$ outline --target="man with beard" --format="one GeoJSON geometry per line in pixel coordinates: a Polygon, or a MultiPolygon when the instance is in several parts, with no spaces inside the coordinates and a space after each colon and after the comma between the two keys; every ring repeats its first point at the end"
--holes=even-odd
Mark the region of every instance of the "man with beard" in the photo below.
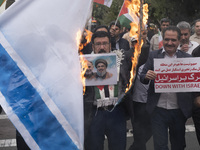
{"type": "MultiPolygon", "coordinates": [[[[126,120],[128,117],[128,115],[132,115],[131,106],[131,100],[125,98],[117,105],[115,105],[120,97],[124,94],[128,79],[123,78],[129,76],[124,73],[130,74],[126,68],[126,65],[120,63],[119,70],[118,75],[119,73],[119,82],[115,85],[108,85],[94,86],[91,90],[87,92],[87,101],[92,102],[93,106],[92,111],[93,111],[92,115],[90,114],[85,114],[85,118],[91,117],[91,121],[85,137],[85,150],[104,150],[104,144],[105,136],[107,137],[109,150],[126,150],[126,120]]],[[[94,54],[105,53],[111,53],[111,44],[110,37],[109,33],[103,31],[99,31],[94,33],[92,37],[92,45],[94,54]]],[[[106,65],[105,60],[97,60],[95,66],[101,64],[106,65]]],[[[122,58],[118,60],[121,62],[122,58]]],[[[123,50],[121,53],[123,54],[123,50]]],[[[85,100],[84,103],[85,105],[85,100]]]]}
{"type": "Polygon", "coordinates": [[[191,41],[194,41],[200,44],[200,19],[197,19],[195,22],[195,27],[194,28],[195,32],[190,38],[191,41]]]}
{"type": "MultiPolygon", "coordinates": [[[[86,39],[87,34],[86,31],[84,31],[82,37],[81,44],[85,45],[84,46],[82,50],[79,50],[84,54],[91,54],[92,50],[92,43],[91,42],[86,45],[87,40],[86,39]]],[[[100,31],[104,31],[109,33],[109,29],[108,28],[106,25],[100,25],[96,27],[93,32],[96,33],[94,32],[100,31]]]]}
{"type": "Polygon", "coordinates": [[[99,59],[95,61],[95,66],[97,69],[97,74],[96,72],[95,77],[97,80],[99,79],[103,80],[101,79],[108,79],[112,77],[114,75],[111,73],[107,72],[107,70],[106,70],[108,65],[106,60],[102,59],[99,59]]]}
{"type": "Polygon", "coordinates": [[[110,24],[109,28],[110,30],[111,40],[111,44],[112,50],[121,49],[125,50],[123,51],[128,51],[130,48],[129,43],[126,39],[122,38],[121,33],[121,27],[120,22],[116,22],[115,24],[115,21],[112,21],[110,24]]]}
{"type": "Polygon", "coordinates": [[[85,73],[84,78],[85,76],[87,80],[91,80],[94,79],[94,75],[93,70],[94,67],[92,62],[91,61],[87,61],[87,69],[85,73]]]}
{"type": "Polygon", "coordinates": [[[183,51],[189,54],[192,54],[192,51],[199,45],[198,43],[194,41],[190,41],[189,38],[190,38],[191,28],[189,23],[184,21],[180,22],[177,25],[177,26],[181,31],[181,35],[180,44],[178,48],[178,49],[183,51]]]}
{"type": "Polygon", "coordinates": [[[158,75],[154,71],[154,59],[158,58],[163,59],[183,58],[192,56],[182,51],[177,49],[180,42],[180,38],[181,34],[180,29],[174,26],[171,26],[166,28],[163,32],[163,48],[159,50],[151,51],[140,76],[141,83],[148,84],[149,82],[149,87],[148,92],[146,108],[148,113],[150,113],[151,117],[152,129],[154,144],[154,150],[168,150],[168,129],[169,131],[169,137],[171,144],[171,150],[182,150],[186,147],[185,138],[185,125],[187,118],[191,117],[192,113],[193,104],[193,100],[192,93],[186,92],[178,93],[172,93],[168,92],[164,93],[155,93],[154,85],[154,81],[158,75]]]}

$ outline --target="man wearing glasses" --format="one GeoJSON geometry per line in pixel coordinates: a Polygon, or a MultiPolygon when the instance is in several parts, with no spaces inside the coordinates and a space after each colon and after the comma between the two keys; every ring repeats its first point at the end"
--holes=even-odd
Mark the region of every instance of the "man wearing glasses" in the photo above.
{"type": "MultiPolygon", "coordinates": [[[[129,108],[125,107],[125,102],[120,103],[116,107],[115,105],[119,98],[120,94],[124,92],[126,80],[121,75],[121,71],[125,73],[125,69],[122,68],[126,65],[122,64],[120,67],[120,75],[119,80],[117,85],[112,85],[94,86],[92,91],[91,89],[89,93],[87,93],[89,98],[90,95],[90,100],[88,100],[93,102],[93,112],[91,122],[85,140],[85,150],[104,150],[104,144],[105,136],[107,137],[109,150],[126,150],[126,120],[128,116],[127,110],[128,111],[130,116],[132,107],[129,108]],[[101,105],[98,104],[101,103],[101,105]]],[[[110,53],[111,49],[110,34],[104,31],[100,31],[94,33],[92,37],[92,46],[94,54],[105,53],[110,53]]],[[[106,62],[103,62],[103,60],[96,60],[95,66],[102,64],[106,65],[106,62]]],[[[131,99],[130,102],[127,98],[127,102],[131,103],[131,99]]],[[[129,75],[124,75],[125,78],[129,75]]],[[[127,104],[127,106],[132,106],[129,104],[127,104]]]]}

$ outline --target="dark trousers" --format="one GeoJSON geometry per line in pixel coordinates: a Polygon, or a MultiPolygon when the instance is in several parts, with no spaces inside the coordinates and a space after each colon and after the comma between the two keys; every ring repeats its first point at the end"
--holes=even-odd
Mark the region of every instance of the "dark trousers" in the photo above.
{"type": "Polygon", "coordinates": [[[91,123],[88,134],[85,140],[85,150],[103,150],[104,148],[104,146],[105,134],[108,140],[108,144],[109,150],[125,150],[126,148],[126,116],[124,110],[125,109],[120,106],[118,106],[111,112],[101,109],[96,112],[96,108],[94,111],[94,116],[91,123]]]}
{"type": "Polygon", "coordinates": [[[131,121],[133,129],[133,137],[134,141],[132,145],[130,146],[129,150],[146,150],[146,142],[150,139],[152,135],[151,122],[150,117],[146,110],[146,103],[134,102],[133,103],[134,117],[131,118],[131,121]]]}
{"type": "Polygon", "coordinates": [[[187,119],[186,118],[183,114],[180,109],[175,109],[169,110],[161,108],[156,107],[153,113],[151,118],[152,124],[152,128],[154,143],[154,149],[157,150],[168,150],[168,129],[169,131],[169,137],[171,145],[171,150],[184,150],[185,146],[186,148],[185,139],[185,124],[187,119]]]}
{"type": "Polygon", "coordinates": [[[195,108],[193,111],[193,112],[192,116],[195,127],[196,133],[196,135],[200,146],[200,108],[195,108]]]}
{"type": "Polygon", "coordinates": [[[29,148],[21,135],[18,131],[17,129],[16,131],[16,138],[17,146],[17,150],[30,150],[30,148],[29,148]]]}

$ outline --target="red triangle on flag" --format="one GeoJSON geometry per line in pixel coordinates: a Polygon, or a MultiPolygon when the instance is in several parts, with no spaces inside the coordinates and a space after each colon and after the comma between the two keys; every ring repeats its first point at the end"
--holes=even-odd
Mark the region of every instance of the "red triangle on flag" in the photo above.
{"type": "Polygon", "coordinates": [[[128,9],[125,4],[125,2],[124,2],[119,15],[120,16],[124,14],[128,13],[128,9]]]}
{"type": "Polygon", "coordinates": [[[93,2],[99,3],[100,4],[104,4],[104,0],[94,0],[93,2]]]}
{"type": "Polygon", "coordinates": [[[104,85],[100,85],[96,87],[99,88],[101,91],[104,87],[104,85]]]}

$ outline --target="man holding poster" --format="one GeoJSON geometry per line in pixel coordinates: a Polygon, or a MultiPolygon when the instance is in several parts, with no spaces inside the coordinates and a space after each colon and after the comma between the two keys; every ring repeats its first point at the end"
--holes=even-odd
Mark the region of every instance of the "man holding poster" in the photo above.
{"type": "MultiPolygon", "coordinates": [[[[122,58],[118,58],[120,63],[116,64],[120,71],[116,72],[119,74],[119,78],[118,83],[114,85],[107,82],[106,84],[102,85],[97,84],[93,86],[89,93],[85,93],[88,95],[87,101],[92,101],[93,105],[93,111],[92,116],[88,113],[87,117],[92,117],[91,122],[88,126],[88,133],[86,133],[85,144],[85,150],[103,150],[104,146],[105,134],[108,140],[108,146],[110,150],[126,150],[126,126],[127,112],[128,108],[123,105],[126,103],[122,102],[118,103],[118,99],[120,99],[125,91],[126,83],[126,79],[129,73],[128,69],[124,69],[127,67],[123,62],[121,65],[122,58]]],[[[110,34],[106,32],[102,31],[98,31],[93,34],[92,39],[92,44],[94,55],[98,55],[101,53],[106,53],[103,55],[110,55],[107,53],[111,53],[111,45],[110,34]]],[[[95,63],[96,68],[98,64],[102,64],[108,65],[105,61],[101,59],[97,59],[95,63]]],[[[130,102],[130,104],[125,105],[131,109],[131,99],[127,99],[127,102],[130,102]]],[[[122,49],[117,51],[124,57],[122,49]]],[[[133,114],[128,114],[131,115],[133,114]]]]}
{"type": "Polygon", "coordinates": [[[163,32],[163,49],[157,50],[151,52],[141,74],[141,82],[145,84],[150,82],[150,86],[148,92],[147,105],[147,110],[151,115],[152,128],[153,132],[154,146],[155,150],[164,150],[168,149],[168,129],[169,131],[169,136],[171,144],[171,150],[182,150],[186,147],[185,138],[185,125],[187,118],[191,117],[192,112],[193,102],[192,94],[187,92],[181,93],[170,92],[160,93],[155,93],[154,85],[154,81],[157,77],[157,74],[154,69],[154,62],[155,58],[161,58],[165,59],[180,58],[190,57],[190,55],[184,52],[177,49],[178,45],[179,47],[181,33],[179,29],[175,26],[171,26],[166,28],[163,32]]]}

